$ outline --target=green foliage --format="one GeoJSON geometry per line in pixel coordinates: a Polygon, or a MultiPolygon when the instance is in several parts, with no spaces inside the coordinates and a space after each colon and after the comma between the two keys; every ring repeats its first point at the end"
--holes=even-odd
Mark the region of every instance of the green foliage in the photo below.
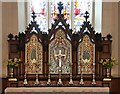
{"type": "Polygon", "coordinates": [[[21,60],[16,58],[12,59],[9,59],[8,62],[8,66],[14,68],[14,67],[18,67],[19,63],[21,60]]]}
{"type": "Polygon", "coordinates": [[[101,59],[100,62],[103,66],[107,68],[111,68],[115,65],[117,64],[117,60],[115,58],[111,57],[110,59],[101,59]]]}

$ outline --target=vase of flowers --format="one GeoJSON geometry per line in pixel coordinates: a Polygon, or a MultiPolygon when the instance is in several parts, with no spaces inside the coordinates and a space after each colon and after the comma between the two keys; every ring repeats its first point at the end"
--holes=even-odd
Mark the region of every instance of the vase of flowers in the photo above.
{"type": "Polygon", "coordinates": [[[107,70],[107,77],[110,77],[110,73],[111,75],[110,71],[113,66],[117,64],[117,60],[115,58],[111,57],[112,58],[105,59],[101,59],[100,62],[107,70]]]}
{"type": "Polygon", "coordinates": [[[110,77],[111,73],[110,74],[111,68],[107,68],[107,77],[110,77]]]}
{"type": "Polygon", "coordinates": [[[18,67],[19,63],[21,60],[16,58],[12,59],[9,59],[8,61],[8,65],[10,73],[10,77],[13,77],[14,72],[14,68],[17,67],[18,67]]]}

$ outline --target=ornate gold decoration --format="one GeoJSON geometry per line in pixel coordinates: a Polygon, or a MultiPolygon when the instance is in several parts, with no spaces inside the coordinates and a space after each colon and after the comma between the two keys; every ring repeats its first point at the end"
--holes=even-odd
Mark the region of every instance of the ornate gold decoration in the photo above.
{"type": "Polygon", "coordinates": [[[82,69],[82,73],[85,74],[93,74],[93,64],[95,61],[95,44],[93,44],[90,40],[89,36],[87,35],[85,35],[83,39],[82,43],[79,44],[78,49],[78,74],[81,74],[81,67],[82,69]]]}
{"type": "Polygon", "coordinates": [[[25,70],[26,74],[36,74],[37,71],[38,74],[42,74],[43,72],[42,66],[43,64],[42,65],[43,59],[43,54],[42,56],[43,50],[42,44],[38,41],[38,39],[36,35],[32,35],[32,37],[31,37],[29,42],[25,45],[25,70]]]}
{"type": "Polygon", "coordinates": [[[49,66],[50,64],[49,68],[50,74],[58,74],[59,62],[58,58],[57,60],[56,58],[56,54],[59,54],[60,49],[61,50],[61,54],[64,54],[64,56],[65,57],[61,58],[61,62],[62,74],[70,74],[70,64],[72,61],[72,50],[71,49],[72,47],[70,43],[66,38],[64,31],[63,32],[60,28],[56,33],[55,35],[55,39],[50,42],[49,47],[49,66]]]}

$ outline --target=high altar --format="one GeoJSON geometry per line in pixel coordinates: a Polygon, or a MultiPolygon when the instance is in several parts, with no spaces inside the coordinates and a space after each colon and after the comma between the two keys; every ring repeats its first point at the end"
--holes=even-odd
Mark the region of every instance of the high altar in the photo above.
{"type": "MultiPolygon", "coordinates": [[[[20,58],[21,60],[18,67],[13,68],[13,75],[11,76],[10,68],[8,65],[8,86],[10,87],[39,86],[106,86],[110,87],[110,81],[105,81],[104,78],[108,77],[107,74],[107,69],[104,67],[99,63],[100,59],[104,59],[112,57],[111,56],[111,45],[112,41],[111,39],[111,35],[108,34],[106,37],[102,37],[102,33],[96,33],[90,22],[89,20],[88,22],[89,14],[86,10],[86,13],[84,14],[85,20],[83,24],[78,33],[73,33],[72,29],[69,28],[69,24],[67,24],[63,14],[61,12],[63,8],[61,3],[59,3],[58,10],[59,10],[59,14],[58,14],[54,24],[53,23],[51,29],[48,29],[49,33],[42,33],[38,27],[38,25],[35,20],[36,16],[34,11],[32,16],[33,20],[28,26],[25,31],[25,33],[19,33],[18,35],[14,36],[13,34],[9,34],[8,36],[9,52],[9,59],[20,58]]],[[[109,77],[111,76],[110,74],[109,77]]]]}

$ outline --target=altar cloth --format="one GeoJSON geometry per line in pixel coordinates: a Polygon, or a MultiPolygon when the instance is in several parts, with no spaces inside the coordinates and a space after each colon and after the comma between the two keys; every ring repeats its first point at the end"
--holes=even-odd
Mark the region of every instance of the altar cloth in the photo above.
{"type": "Polygon", "coordinates": [[[109,94],[109,87],[9,87],[5,89],[5,94],[109,94]]]}

